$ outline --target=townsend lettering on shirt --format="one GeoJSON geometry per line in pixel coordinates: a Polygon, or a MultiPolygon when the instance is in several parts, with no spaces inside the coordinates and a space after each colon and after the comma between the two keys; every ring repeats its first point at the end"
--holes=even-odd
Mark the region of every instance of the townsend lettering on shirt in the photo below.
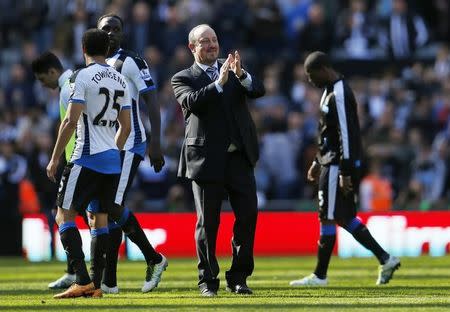
{"type": "Polygon", "coordinates": [[[104,78],[109,78],[114,80],[120,83],[123,88],[126,88],[126,84],[124,80],[119,76],[115,74],[117,73],[112,72],[107,69],[98,72],[93,76],[91,80],[95,82],[97,84],[104,78]]]}

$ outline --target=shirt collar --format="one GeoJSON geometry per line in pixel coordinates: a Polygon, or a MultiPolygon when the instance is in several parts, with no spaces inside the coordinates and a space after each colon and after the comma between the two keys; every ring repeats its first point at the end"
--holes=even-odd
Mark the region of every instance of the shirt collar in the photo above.
{"type": "Polygon", "coordinates": [[[58,85],[61,89],[62,88],[66,80],[69,79],[73,72],[71,69],[69,69],[62,73],[58,79],[58,85]]]}
{"type": "Polygon", "coordinates": [[[202,69],[202,70],[206,72],[206,70],[210,67],[214,67],[217,71],[218,69],[218,64],[217,59],[214,64],[211,66],[207,66],[209,65],[202,64],[198,62],[195,63],[202,69]]]}

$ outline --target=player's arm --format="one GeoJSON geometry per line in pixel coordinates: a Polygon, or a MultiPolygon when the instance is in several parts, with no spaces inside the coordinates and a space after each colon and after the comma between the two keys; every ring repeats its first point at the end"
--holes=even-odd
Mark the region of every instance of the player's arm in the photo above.
{"type": "Polygon", "coordinates": [[[154,168],[154,172],[160,172],[165,163],[163,155],[161,149],[160,139],[161,135],[161,129],[160,106],[157,100],[157,94],[156,89],[147,91],[141,94],[147,106],[149,114],[149,119],[151,126],[151,134],[149,152],[150,163],[154,168]]]}
{"type": "Polygon", "coordinates": [[[353,123],[357,122],[349,112],[351,105],[349,96],[345,92],[342,81],[336,84],[334,91],[335,106],[338,122],[340,141],[341,158],[340,161],[340,171],[345,175],[350,175],[353,168],[352,159],[354,159],[353,154],[353,146],[355,143],[355,138],[352,137],[355,135],[355,130],[357,126],[353,123]]]}
{"type": "Polygon", "coordinates": [[[341,156],[339,169],[341,173],[340,178],[340,185],[344,192],[347,193],[353,190],[351,179],[351,173],[354,168],[354,159],[353,154],[356,138],[354,138],[355,130],[358,126],[353,123],[357,122],[356,116],[351,116],[348,112],[351,105],[350,100],[350,96],[346,94],[343,82],[341,81],[335,85],[334,90],[335,103],[338,120],[341,149],[341,156]]]}
{"type": "Polygon", "coordinates": [[[115,142],[119,150],[122,150],[124,147],[128,137],[131,131],[131,108],[130,104],[131,102],[128,83],[125,90],[124,96],[117,99],[120,106],[120,109],[117,120],[119,124],[119,127],[115,137],[115,142]]]}
{"type": "Polygon", "coordinates": [[[56,182],[55,176],[59,162],[59,160],[64,150],[75,130],[77,126],[78,120],[82,112],[84,107],[84,103],[80,103],[70,102],[66,115],[62,121],[59,130],[57,138],[50,161],[47,167],[47,174],[50,179],[54,182],[56,182]]]}
{"type": "Polygon", "coordinates": [[[129,58],[123,72],[127,76],[128,76],[135,86],[147,106],[149,114],[149,119],[151,126],[151,133],[149,151],[150,164],[154,167],[154,172],[160,172],[164,164],[164,158],[161,149],[160,143],[161,129],[160,106],[157,97],[156,87],[147,64],[142,58],[134,58],[133,61],[129,58]]]}
{"type": "Polygon", "coordinates": [[[116,134],[115,139],[116,144],[119,150],[122,150],[131,131],[131,125],[130,106],[123,106],[118,116],[119,128],[116,134]]]}

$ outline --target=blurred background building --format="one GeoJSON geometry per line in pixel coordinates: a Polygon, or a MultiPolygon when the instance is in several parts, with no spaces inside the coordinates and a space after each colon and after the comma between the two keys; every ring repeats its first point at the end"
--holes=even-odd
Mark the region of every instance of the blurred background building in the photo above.
{"type": "Polygon", "coordinates": [[[303,70],[304,57],[309,51],[320,50],[330,53],[336,66],[350,82],[358,101],[365,155],[361,206],[366,211],[400,209],[449,209],[450,71],[450,55],[448,47],[450,36],[450,3],[444,0],[415,1],[395,0],[155,0],[142,1],[121,0],[1,0],[0,5],[0,178],[0,214],[3,220],[16,220],[21,213],[41,211],[49,214],[54,205],[56,186],[46,179],[45,171],[59,124],[58,92],[42,88],[31,74],[30,62],[43,51],[50,49],[59,56],[66,68],[82,67],[81,37],[86,28],[95,27],[98,16],[112,12],[121,16],[125,20],[126,47],[139,52],[147,61],[158,86],[162,124],[162,141],[166,162],[165,170],[155,175],[147,160],[142,163],[129,198],[130,207],[137,211],[192,211],[193,205],[189,184],[176,178],[179,155],[184,133],[184,121],[170,85],[170,79],[174,73],[191,65],[194,59],[187,47],[187,36],[190,29],[200,23],[209,23],[216,30],[223,55],[235,49],[241,51],[244,66],[263,79],[267,92],[266,96],[249,104],[259,133],[261,156],[256,172],[260,209],[275,210],[315,210],[315,187],[306,182],[306,173],[315,153],[320,91],[308,85],[303,70]]]}

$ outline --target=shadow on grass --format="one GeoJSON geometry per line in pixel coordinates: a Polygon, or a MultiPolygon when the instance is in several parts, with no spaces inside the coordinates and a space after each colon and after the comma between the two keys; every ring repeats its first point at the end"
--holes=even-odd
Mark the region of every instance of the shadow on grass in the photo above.
{"type": "Polygon", "coordinates": [[[316,287],[293,287],[289,286],[273,287],[252,287],[256,291],[276,291],[280,290],[289,291],[310,291],[325,292],[330,290],[335,291],[361,291],[363,290],[369,292],[379,292],[406,291],[428,290],[443,291],[450,291],[450,286],[427,286],[429,285],[421,286],[391,286],[385,285],[387,286],[360,287],[362,286],[338,286],[316,287]]]}
{"type": "MultiPolygon", "coordinates": [[[[259,297],[263,298],[267,297],[267,293],[259,293],[262,292],[283,292],[282,297],[309,297],[319,295],[323,297],[328,297],[327,292],[330,297],[359,297],[363,290],[364,296],[377,297],[387,292],[391,295],[410,293],[408,292],[417,293],[420,291],[429,291],[438,294],[450,292],[450,285],[448,286],[375,286],[371,287],[345,286],[341,286],[337,287],[329,286],[325,288],[310,287],[306,288],[294,288],[289,286],[275,287],[253,287],[254,293],[253,297],[259,297]],[[347,293],[355,290],[355,296],[347,293]],[[343,292],[344,294],[340,296],[335,293],[343,292]]],[[[198,297],[198,291],[195,287],[166,287],[158,288],[153,294],[157,296],[164,295],[172,295],[175,297],[198,297]]],[[[12,295],[35,295],[52,296],[64,290],[32,289],[14,289],[12,290],[2,290],[1,294],[5,296],[12,295]]],[[[134,288],[129,287],[125,288],[120,288],[120,296],[109,296],[108,299],[123,299],[123,294],[142,294],[139,287],[134,288]]],[[[232,297],[236,295],[226,292],[224,288],[220,288],[219,291],[221,294],[228,295],[232,297]]]]}
{"type": "Polygon", "coordinates": [[[450,304],[442,303],[411,303],[389,304],[358,304],[354,303],[348,304],[328,303],[319,304],[301,303],[276,303],[272,304],[268,303],[260,304],[225,304],[217,303],[215,299],[205,299],[204,304],[156,304],[152,303],[148,305],[144,305],[140,304],[134,305],[128,302],[121,305],[96,305],[84,304],[80,301],[68,306],[64,306],[53,304],[42,304],[42,306],[19,305],[6,307],[0,305],[1,309],[7,308],[19,311],[39,310],[46,311],[52,309],[59,311],[67,310],[74,311],[88,311],[93,309],[98,310],[105,310],[120,309],[126,307],[136,310],[140,309],[145,310],[151,309],[156,311],[164,309],[192,309],[192,311],[197,311],[203,309],[222,309],[226,310],[235,309],[246,309],[279,310],[306,308],[311,310],[318,309],[342,310],[346,311],[351,310],[358,310],[370,308],[375,308],[383,310],[385,308],[406,308],[410,309],[419,308],[448,308],[450,304]]]}

